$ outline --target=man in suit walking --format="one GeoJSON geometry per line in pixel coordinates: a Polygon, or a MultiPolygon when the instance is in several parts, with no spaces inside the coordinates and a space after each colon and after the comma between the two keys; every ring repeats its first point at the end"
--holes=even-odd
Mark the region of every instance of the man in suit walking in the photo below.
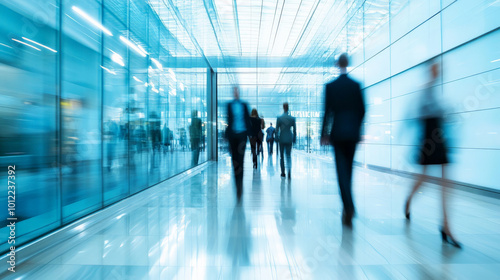
{"type": "Polygon", "coordinates": [[[295,143],[297,131],[296,130],[296,121],[294,117],[290,116],[289,112],[289,107],[288,103],[283,103],[284,114],[277,118],[276,127],[276,133],[279,143],[280,155],[281,173],[281,177],[285,177],[285,167],[284,158],[286,157],[288,172],[288,178],[291,179],[291,154],[292,144],[295,143]],[[291,130],[293,127],[293,133],[291,130]]]}
{"type": "Polygon", "coordinates": [[[235,181],[236,182],[237,198],[238,202],[241,202],[241,198],[243,191],[243,169],[244,157],[247,139],[251,126],[248,108],[248,104],[240,100],[239,95],[239,90],[236,85],[233,89],[234,100],[229,103],[227,107],[228,117],[228,126],[226,130],[226,136],[229,142],[235,181]]]}
{"type": "Polygon", "coordinates": [[[189,128],[191,145],[192,155],[192,166],[196,166],[198,164],[199,160],[200,149],[200,145],[202,130],[202,121],[198,116],[198,111],[193,109],[192,113],[191,124],[189,128]]]}
{"type": "Polygon", "coordinates": [[[360,139],[360,133],[365,111],[365,106],[360,86],[360,84],[350,78],[347,74],[348,56],[344,53],[338,59],[337,64],[341,73],[339,77],[325,86],[325,108],[322,131],[321,142],[322,145],[332,144],[334,148],[338,182],[344,207],[342,219],[343,224],[352,228],[352,221],[355,211],[353,202],[351,189],[353,162],[356,146],[360,139]]]}
{"type": "Polygon", "coordinates": [[[275,129],[272,124],[273,123],[270,123],[270,127],[267,128],[266,133],[267,134],[266,139],[268,146],[268,152],[269,154],[273,154],[273,147],[275,139],[274,133],[275,135],[275,129]]]}

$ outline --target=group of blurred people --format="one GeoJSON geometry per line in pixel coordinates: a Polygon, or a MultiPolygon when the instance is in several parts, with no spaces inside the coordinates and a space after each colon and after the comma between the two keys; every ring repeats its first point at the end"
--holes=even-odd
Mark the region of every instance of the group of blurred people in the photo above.
{"type": "MultiPolygon", "coordinates": [[[[356,213],[352,195],[352,181],[354,157],[357,145],[361,140],[361,129],[366,110],[360,83],[352,79],[347,72],[347,67],[349,63],[348,55],[344,53],[339,56],[336,65],[340,71],[340,75],[333,81],[325,85],[324,114],[320,141],[322,146],[333,145],[338,184],[343,205],[342,222],[345,227],[352,228],[352,221],[356,213]]],[[[423,126],[422,144],[419,150],[419,164],[423,166],[423,172],[418,177],[406,201],[404,212],[406,219],[410,221],[410,204],[415,194],[421,186],[429,165],[441,165],[443,178],[441,185],[442,193],[442,226],[440,231],[442,240],[460,249],[462,245],[457,242],[450,229],[447,214],[446,165],[449,161],[447,155],[447,149],[442,122],[444,115],[444,111],[433,89],[439,75],[439,67],[438,63],[432,63],[430,69],[431,77],[423,96],[420,108],[421,119],[423,126]]],[[[240,204],[243,191],[243,168],[245,149],[248,136],[250,140],[253,160],[253,168],[257,168],[257,153],[262,146],[263,138],[264,121],[258,115],[257,109],[253,109],[249,115],[248,104],[240,99],[239,90],[236,85],[233,89],[234,100],[228,104],[228,126],[226,130],[226,136],[229,142],[236,187],[237,200],[240,204]]],[[[289,104],[284,102],[283,107],[284,113],[277,120],[275,129],[272,125],[266,130],[269,155],[272,154],[274,140],[278,144],[280,155],[281,177],[286,177],[285,166],[287,167],[288,176],[291,180],[291,154],[292,146],[296,139],[296,120],[289,113],[289,104]]]]}
{"type": "MultiPolygon", "coordinates": [[[[188,128],[189,134],[189,143],[188,145],[186,129],[180,128],[178,132],[179,136],[178,140],[175,139],[174,132],[168,126],[166,122],[162,127],[156,114],[152,112],[151,119],[148,123],[149,131],[148,137],[147,126],[141,122],[139,123],[130,125],[130,138],[132,144],[131,155],[140,154],[148,149],[148,142],[150,139],[152,153],[154,158],[157,152],[172,152],[178,141],[178,148],[183,149],[190,148],[192,152],[192,157],[191,162],[193,166],[198,164],[200,152],[204,147],[204,137],[202,127],[202,121],[198,116],[198,111],[194,109],[191,113],[191,123],[188,128]]],[[[106,165],[109,171],[111,168],[113,159],[115,158],[115,147],[118,140],[124,140],[128,133],[129,125],[127,124],[120,126],[114,120],[110,120],[105,123],[104,132],[104,139],[107,143],[106,148],[107,156],[106,165]]]]}
{"type": "MultiPolygon", "coordinates": [[[[233,89],[234,100],[227,104],[228,120],[228,125],[225,132],[226,137],[229,143],[236,186],[238,202],[241,202],[243,190],[243,172],[244,156],[247,143],[247,138],[250,142],[254,170],[258,168],[258,154],[263,150],[264,132],[262,131],[265,127],[264,119],[259,117],[258,112],[255,108],[249,113],[248,104],[240,99],[239,89],[236,85],[233,89]]],[[[273,147],[275,140],[280,151],[281,177],[286,177],[285,168],[285,157],[288,174],[288,178],[291,179],[291,153],[292,145],[296,140],[296,119],[289,114],[289,107],[288,103],[283,103],[283,114],[277,119],[276,128],[272,127],[272,122],[266,131],[266,141],[268,144],[268,152],[271,156],[273,152],[273,147]]]]}

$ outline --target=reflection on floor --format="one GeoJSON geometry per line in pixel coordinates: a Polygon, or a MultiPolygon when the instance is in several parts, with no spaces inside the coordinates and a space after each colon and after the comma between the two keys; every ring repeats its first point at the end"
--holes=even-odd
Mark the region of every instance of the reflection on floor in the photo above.
{"type": "Polygon", "coordinates": [[[53,256],[49,253],[21,265],[13,276],[25,279],[498,279],[500,268],[500,203],[496,200],[454,189],[450,198],[451,224],[457,238],[465,245],[462,251],[441,243],[438,228],[440,223],[439,192],[435,185],[427,184],[417,196],[413,204],[412,223],[405,223],[402,205],[412,182],[408,179],[359,168],[355,170],[354,188],[357,214],[352,231],[341,228],[341,207],[333,164],[298,154],[293,156],[293,175],[290,181],[281,179],[276,157],[266,156],[257,170],[252,169],[251,156],[246,155],[243,206],[236,207],[229,159],[225,158],[208,166],[205,171],[178,185],[158,185],[158,196],[148,204],[130,211],[127,215],[115,218],[99,233],[83,239],[78,246],[65,248],[65,253],[53,256]]]}

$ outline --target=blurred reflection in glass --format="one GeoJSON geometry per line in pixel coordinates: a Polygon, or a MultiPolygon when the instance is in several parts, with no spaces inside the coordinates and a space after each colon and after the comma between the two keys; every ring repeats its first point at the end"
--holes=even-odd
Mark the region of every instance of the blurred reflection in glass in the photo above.
{"type": "Polygon", "coordinates": [[[180,148],[183,152],[186,149],[187,145],[187,140],[186,129],[183,127],[179,129],[179,142],[180,148]]]}
{"type": "Polygon", "coordinates": [[[337,258],[338,260],[338,265],[343,267],[343,271],[339,270],[337,275],[337,279],[345,279],[347,274],[351,280],[352,279],[355,278],[356,272],[354,268],[356,263],[354,260],[356,259],[355,256],[354,243],[355,241],[352,228],[343,225],[342,230],[342,234],[340,248],[339,253],[337,258]]]}
{"type": "Polygon", "coordinates": [[[278,228],[278,232],[283,240],[283,243],[293,246],[295,230],[296,220],[296,208],[293,202],[292,197],[291,181],[281,180],[280,193],[280,202],[279,215],[276,215],[276,224],[278,228]]]}
{"type": "MultiPolygon", "coordinates": [[[[147,81],[146,69],[148,60],[135,52],[130,52],[130,76],[129,80],[131,84],[129,99],[129,115],[130,129],[129,158],[130,170],[129,174],[130,184],[130,192],[135,193],[147,187],[149,178],[148,173],[150,161],[149,158],[149,143],[148,141],[149,135],[147,131],[148,127],[146,121],[149,116],[147,112],[147,98],[149,89],[148,85],[142,82],[137,82],[134,77],[141,81],[147,81]]],[[[135,28],[141,28],[143,25],[139,25],[135,28]]]]}
{"type": "MultiPolygon", "coordinates": [[[[16,165],[16,200],[27,207],[17,206],[16,246],[63,225],[187,169],[192,159],[188,151],[175,153],[160,153],[162,143],[165,151],[173,151],[176,143],[179,150],[189,148],[186,129],[191,110],[197,110],[201,121],[200,146],[204,147],[204,126],[206,122],[207,64],[198,62],[179,63],[175,57],[182,45],[161,22],[151,3],[137,0],[125,1],[104,1],[34,0],[30,1],[0,1],[0,107],[0,166],[16,165]],[[138,52],[125,41],[149,53],[138,52]],[[168,69],[160,64],[176,67],[168,69]]],[[[0,216],[0,235],[8,236],[8,227],[4,228],[7,212],[0,216]]],[[[5,252],[9,245],[3,238],[0,242],[0,252],[5,252]]],[[[0,204],[7,205],[7,195],[0,196],[0,204]]],[[[206,159],[206,152],[197,157],[196,163],[206,159]]],[[[7,182],[6,173],[0,173],[0,181],[7,182]]],[[[201,54],[188,53],[184,55],[201,58],[201,54]]]]}
{"type": "Polygon", "coordinates": [[[202,122],[200,118],[198,116],[198,111],[193,109],[191,117],[191,124],[189,128],[192,154],[192,166],[196,166],[198,164],[200,152],[200,143],[202,131],[202,122]]]}
{"type": "Polygon", "coordinates": [[[162,129],[162,137],[163,151],[164,153],[168,151],[172,152],[173,150],[172,142],[173,140],[173,133],[171,129],[169,128],[167,123],[165,123],[162,129]]]}
{"type": "MultiPolygon", "coordinates": [[[[128,132],[127,128],[128,124],[127,105],[128,107],[128,91],[127,78],[128,69],[127,48],[121,41],[118,36],[103,36],[103,43],[104,46],[103,51],[103,90],[102,106],[103,126],[103,166],[102,170],[103,174],[103,191],[104,205],[107,205],[127,196],[129,192],[128,180],[124,180],[124,174],[128,174],[128,132]]],[[[126,25],[116,18],[112,11],[105,9],[103,16],[104,25],[114,34],[118,34],[126,29],[126,25]]],[[[120,11],[120,13],[126,13],[126,11],[120,11]]]]}
{"type": "Polygon", "coordinates": [[[240,279],[240,267],[242,267],[250,265],[250,253],[252,248],[251,231],[249,226],[246,220],[245,213],[243,207],[239,206],[235,206],[233,210],[232,216],[229,225],[228,234],[229,232],[228,253],[228,257],[232,260],[231,279],[240,279]]]}
{"type": "MultiPolygon", "coordinates": [[[[96,27],[80,16],[72,9],[72,1],[64,0],[60,2],[62,7],[61,32],[61,121],[61,164],[62,178],[63,222],[68,222],[96,210],[102,206],[101,169],[101,72],[101,43],[102,37],[100,32],[96,32],[96,27]]],[[[96,2],[81,2],[78,7],[93,18],[99,18],[101,13],[101,6],[96,2]]]]}
{"type": "Polygon", "coordinates": [[[268,172],[271,177],[274,177],[275,174],[274,159],[272,156],[268,156],[267,172],[268,172]]]}
{"type": "Polygon", "coordinates": [[[0,252],[5,252],[11,245],[6,242],[9,235],[7,207],[8,203],[7,185],[15,185],[16,206],[16,245],[46,232],[60,225],[57,157],[56,134],[57,91],[56,87],[57,75],[57,54],[43,47],[37,48],[31,42],[36,42],[57,50],[57,31],[52,21],[44,21],[38,17],[29,16],[36,10],[46,18],[56,17],[57,12],[54,3],[50,0],[43,3],[31,3],[30,10],[20,9],[14,1],[3,1],[0,5],[0,108],[0,168],[0,180],[5,187],[5,193],[0,196],[0,204],[4,207],[0,215],[0,252]],[[15,177],[8,177],[7,166],[15,166],[15,177]]]}
{"type": "Polygon", "coordinates": [[[152,112],[149,119],[150,139],[152,147],[151,164],[151,171],[155,170],[158,166],[159,162],[159,158],[162,140],[161,139],[161,122],[156,112],[152,112]]]}

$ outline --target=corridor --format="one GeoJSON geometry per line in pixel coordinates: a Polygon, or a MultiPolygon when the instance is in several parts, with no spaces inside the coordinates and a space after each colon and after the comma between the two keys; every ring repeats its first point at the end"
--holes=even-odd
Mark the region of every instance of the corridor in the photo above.
{"type": "Polygon", "coordinates": [[[252,168],[251,158],[247,150],[245,161],[243,203],[237,207],[229,157],[221,157],[218,162],[208,162],[180,183],[172,184],[173,178],[151,188],[155,197],[145,204],[134,206],[135,196],[128,199],[131,205],[124,213],[94,225],[68,240],[18,266],[16,273],[0,275],[2,279],[497,279],[500,268],[500,206],[496,199],[459,190],[452,190],[449,203],[451,226],[464,248],[459,250],[442,242],[438,230],[440,223],[440,191],[434,184],[425,184],[412,206],[412,221],[406,222],[403,212],[404,202],[413,180],[359,167],[355,168],[353,187],[357,214],[352,231],[341,227],[341,205],[333,162],[300,152],[293,153],[293,172],[291,180],[281,179],[277,155],[261,158],[257,171],[252,168]]]}

